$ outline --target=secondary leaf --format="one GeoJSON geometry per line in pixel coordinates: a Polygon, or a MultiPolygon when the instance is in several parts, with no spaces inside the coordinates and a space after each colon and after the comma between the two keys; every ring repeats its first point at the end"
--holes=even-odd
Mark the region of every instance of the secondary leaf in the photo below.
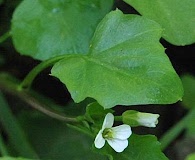
{"type": "Polygon", "coordinates": [[[143,3],[143,0],[123,0],[134,7],[138,12],[147,17],[157,22],[165,29],[163,33],[163,38],[169,42],[175,45],[184,45],[191,44],[195,42],[195,21],[194,17],[195,13],[195,1],[193,0],[177,1],[179,0],[145,0],[143,3]]]}
{"type": "Polygon", "coordinates": [[[110,13],[104,18],[97,28],[92,41],[90,50],[87,55],[70,55],[65,58],[54,65],[52,69],[52,74],[60,79],[67,87],[71,94],[71,95],[75,102],[79,102],[83,100],[87,97],[91,97],[97,100],[99,104],[106,108],[110,108],[118,104],[123,105],[152,104],[162,104],[173,103],[181,99],[183,92],[181,83],[179,77],[175,72],[168,58],[164,52],[164,47],[158,42],[162,31],[159,25],[153,21],[147,19],[136,15],[124,15],[121,11],[117,10],[110,13]]]}
{"type": "Polygon", "coordinates": [[[21,54],[28,55],[36,59],[45,60],[55,56],[61,55],[69,53],[87,53],[89,48],[89,42],[91,38],[98,23],[111,8],[114,0],[71,0],[73,1],[65,0],[24,0],[17,8],[13,14],[12,25],[11,31],[14,44],[16,48],[21,54]]]}
{"type": "Polygon", "coordinates": [[[144,136],[132,135],[129,139],[129,144],[127,148],[121,153],[116,153],[107,143],[106,146],[101,149],[96,149],[95,147],[93,148],[95,152],[105,155],[109,156],[112,160],[152,160],[168,160],[164,154],[162,152],[160,148],[160,144],[157,140],[155,136],[148,135],[144,136]]]}

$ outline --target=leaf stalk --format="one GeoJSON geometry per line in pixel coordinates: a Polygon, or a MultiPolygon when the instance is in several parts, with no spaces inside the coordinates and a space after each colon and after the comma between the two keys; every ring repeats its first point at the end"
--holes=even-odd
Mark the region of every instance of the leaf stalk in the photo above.
{"type": "Polygon", "coordinates": [[[25,89],[29,89],[31,86],[33,81],[40,72],[49,67],[53,65],[57,62],[65,57],[65,55],[61,56],[58,56],[42,62],[32,69],[27,75],[19,86],[18,89],[20,90],[25,89]]]}

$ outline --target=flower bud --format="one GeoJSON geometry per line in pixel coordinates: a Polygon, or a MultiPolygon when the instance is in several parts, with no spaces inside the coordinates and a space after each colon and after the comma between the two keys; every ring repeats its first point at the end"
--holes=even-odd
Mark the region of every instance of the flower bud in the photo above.
{"type": "Polygon", "coordinates": [[[155,114],[149,113],[139,112],[134,110],[130,110],[125,112],[122,114],[123,123],[127,124],[134,127],[137,126],[153,127],[157,127],[156,126],[158,122],[158,120],[159,114],[155,114]]]}

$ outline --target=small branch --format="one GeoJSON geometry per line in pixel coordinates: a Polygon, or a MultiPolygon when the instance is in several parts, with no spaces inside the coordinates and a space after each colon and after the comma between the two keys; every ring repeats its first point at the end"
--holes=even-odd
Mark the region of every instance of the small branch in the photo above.
{"type": "Polygon", "coordinates": [[[11,34],[10,35],[10,31],[9,31],[5,33],[0,37],[0,43],[2,43],[9,38],[11,34]]]}
{"type": "Polygon", "coordinates": [[[122,116],[115,116],[114,119],[116,121],[122,121],[122,116]]]}
{"type": "Polygon", "coordinates": [[[23,93],[20,98],[22,99],[34,108],[47,115],[55,119],[57,119],[61,121],[70,122],[78,122],[76,118],[64,117],[66,116],[60,115],[61,114],[54,112],[56,111],[52,111],[48,109],[45,109],[48,107],[44,105],[46,104],[44,104],[39,102],[38,100],[31,96],[25,93],[23,93]]]}
{"type": "Polygon", "coordinates": [[[160,140],[161,144],[161,148],[162,150],[166,149],[166,148],[174,139],[178,137],[180,133],[184,130],[187,124],[191,118],[194,118],[195,114],[195,109],[191,109],[193,110],[189,111],[189,113],[174,126],[163,135],[160,140]]]}
{"type": "MultiPolygon", "coordinates": [[[[23,100],[24,101],[32,107],[37,110],[38,110],[43,113],[53,118],[58,120],[67,122],[71,122],[76,123],[74,122],[79,122],[79,120],[77,118],[67,117],[56,112],[50,109],[46,109],[48,108],[47,105],[38,100],[36,97],[43,97],[41,94],[41,96],[37,93],[31,90],[18,90],[18,82],[14,81],[13,77],[9,76],[11,75],[4,74],[0,74],[0,90],[1,90],[14,96],[16,96],[23,100]]],[[[55,106],[55,105],[51,100],[47,100],[49,101],[48,104],[55,106]]]]}

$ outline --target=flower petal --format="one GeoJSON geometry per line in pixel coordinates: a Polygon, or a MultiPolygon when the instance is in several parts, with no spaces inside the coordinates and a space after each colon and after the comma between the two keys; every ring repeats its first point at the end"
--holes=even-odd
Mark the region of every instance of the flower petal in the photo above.
{"type": "Polygon", "coordinates": [[[114,139],[111,139],[107,140],[108,144],[117,152],[122,152],[128,145],[128,140],[127,139],[125,140],[114,139]]]}
{"type": "Polygon", "coordinates": [[[109,113],[105,116],[105,118],[102,126],[102,130],[104,130],[106,128],[111,128],[112,127],[114,122],[114,118],[113,114],[109,113]]]}
{"type": "Polygon", "coordinates": [[[100,130],[96,137],[94,142],[95,146],[95,147],[100,149],[101,148],[105,145],[105,140],[102,136],[102,130],[100,130]]]}
{"type": "Polygon", "coordinates": [[[143,125],[141,126],[152,127],[156,127],[156,124],[158,124],[158,120],[159,116],[158,114],[145,113],[141,113],[139,112],[137,120],[139,124],[143,125]]]}
{"type": "Polygon", "coordinates": [[[124,140],[128,138],[129,138],[132,133],[131,128],[129,125],[124,124],[119,126],[113,127],[112,128],[113,134],[113,138],[118,138],[116,139],[124,140]]]}

